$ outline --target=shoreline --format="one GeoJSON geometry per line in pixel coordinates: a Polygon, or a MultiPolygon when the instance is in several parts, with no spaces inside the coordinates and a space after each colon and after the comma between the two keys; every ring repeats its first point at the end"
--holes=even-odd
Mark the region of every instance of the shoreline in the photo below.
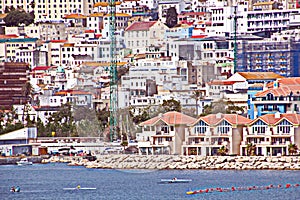
{"type": "Polygon", "coordinates": [[[131,155],[122,154],[118,155],[97,155],[97,159],[93,162],[78,156],[53,156],[47,159],[43,159],[41,163],[63,162],[68,164],[70,166],[83,166],[87,168],[108,169],[133,169],[170,170],[174,169],[181,170],[191,169],[212,170],[300,170],[300,156],[280,156],[276,157],[264,156],[191,156],[169,155],[131,155]]]}

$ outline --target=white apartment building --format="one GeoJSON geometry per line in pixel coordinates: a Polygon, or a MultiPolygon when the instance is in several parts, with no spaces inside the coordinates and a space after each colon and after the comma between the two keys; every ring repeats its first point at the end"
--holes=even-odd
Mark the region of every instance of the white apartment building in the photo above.
{"type": "MultiPolygon", "coordinates": [[[[128,23],[130,18],[131,18],[131,15],[127,14],[120,13],[116,13],[116,17],[115,15],[116,21],[116,34],[117,38],[120,34],[124,34],[122,32],[128,27],[128,23]]],[[[110,29],[109,23],[110,19],[110,14],[108,14],[104,16],[103,21],[102,37],[104,38],[108,38],[111,36],[109,35],[110,29]]]]}
{"type": "Polygon", "coordinates": [[[4,50],[5,55],[3,55],[5,60],[10,61],[16,61],[20,59],[20,56],[25,60],[26,60],[33,65],[33,55],[32,51],[37,48],[37,42],[38,38],[12,38],[4,41],[5,46],[1,46],[4,50]],[[21,55],[20,55],[20,51],[21,52],[25,52],[21,55]]]}
{"type": "Polygon", "coordinates": [[[164,37],[165,31],[169,28],[160,21],[149,21],[147,22],[134,22],[126,28],[125,33],[125,40],[126,48],[127,48],[131,49],[133,54],[146,52],[145,51],[145,47],[152,45],[159,45],[163,44],[164,40],[164,37]]]}
{"type": "MultiPolygon", "coordinates": [[[[189,88],[188,81],[188,71],[185,65],[179,63],[175,61],[158,59],[145,59],[141,60],[137,60],[136,66],[130,67],[128,75],[122,77],[121,82],[121,86],[119,92],[119,107],[123,108],[125,107],[132,106],[137,109],[134,110],[137,115],[143,109],[147,107],[147,103],[153,104],[153,106],[157,106],[162,103],[163,100],[172,99],[170,98],[175,97],[183,102],[191,101],[189,95],[187,95],[186,91],[191,92],[191,90],[187,90],[189,88]],[[153,96],[156,96],[157,100],[153,101],[153,96]],[[180,94],[185,89],[184,95],[180,94]],[[173,94],[170,94],[170,90],[174,92],[173,94]],[[160,95],[158,99],[156,95],[160,95]],[[178,94],[174,96],[175,92],[178,94]],[[186,100],[183,101],[184,97],[186,100]]],[[[183,104],[191,104],[189,102],[183,104]]]]}
{"type": "Polygon", "coordinates": [[[32,12],[30,11],[34,10],[35,20],[35,22],[44,21],[58,21],[63,19],[65,15],[75,13],[86,15],[92,14],[91,13],[93,9],[94,1],[92,0],[74,0],[70,1],[64,0],[34,0],[34,8],[32,5],[33,0],[4,0],[0,1],[0,8],[3,14],[6,6],[12,6],[16,8],[20,6],[27,12],[32,12]]]}
{"type": "Polygon", "coordinates": [[[290,9],[288,10],[269,10],[249,11],[247,13],[247,22],[248,26],[246,31],[249,33],[259,32],[268,31],[277,31],[287,30],[288,26],[290,22],[290,16],[300,13],[298,9],[290,9]]]}
{"type": "Polygon", "coordinates": [[[103,27],[103,23],[104,13],[93,13],[86,17],[87,23],[86,21],[87,25],[87,28],[88,26],[89,30],[93,30],[95,33],[96,34],[101,34],[102,32],[103,27]]]}

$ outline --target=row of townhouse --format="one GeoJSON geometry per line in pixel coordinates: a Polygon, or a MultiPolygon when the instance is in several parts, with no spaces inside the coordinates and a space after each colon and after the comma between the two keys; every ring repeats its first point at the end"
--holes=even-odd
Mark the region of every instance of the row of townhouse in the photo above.
{"type": "Polygon", "coordinates": [[[139,124],[142,130],[137,136],[138,145],[140,154],[168,154],[191,155],[197,155],[206,156],[218,154],[219,149],[224,148],[228,150],[227,155],[249,155],[249,147],[252,146],[252,154],[268,156],[269,155],[289,155],[289,145],[300,145],[300,132],[299,128],[300,122],[300,114],[282,114],[278,113],[265,115],[253,120],[249,119],[237,114],[211,114],[197,119],[178,112],[172,111],[157,116],[139,124]]]}

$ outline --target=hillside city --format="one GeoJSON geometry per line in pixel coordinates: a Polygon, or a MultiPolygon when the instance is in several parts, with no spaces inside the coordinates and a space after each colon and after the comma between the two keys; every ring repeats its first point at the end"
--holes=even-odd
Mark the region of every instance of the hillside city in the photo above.
{"type": "Polygon", "coordinates": [[[0,109],[1,114],[0,137],[0,149],[5,154],[8,149],[15,149],[16,153],[21,151],[15,143],[37,145],[37,138],[53,137],[62,137],[65,142],[79,142],[78,137],[95,137],[105,141],[121,142],[124,147],[134,142],[139,154],[220,155],[289,155],[298,153],[300,142],[300,80],[299,76],[300,72],[300,5],[298,1],[286,0],[271,1],[257,0],[240,1],[212,0],[127,0],[115,1],[75,0],[71,1],[41,0],[2,0],[0,4],[0,109]],[[110,135],[111,78],[117,76],[116,102],[118,107],[118,120],[117,135],[110,135]],[[21,136],[15,131],[20,128],[25,128],[27,132],[21,136]],[[115,17],[115,31],[111,29],[112,16],[115,17]],[[112,56],[115,60],[116,73],[112,71],[112,56]],[[112,46],[112,34],[115,40],[112,46]]]}

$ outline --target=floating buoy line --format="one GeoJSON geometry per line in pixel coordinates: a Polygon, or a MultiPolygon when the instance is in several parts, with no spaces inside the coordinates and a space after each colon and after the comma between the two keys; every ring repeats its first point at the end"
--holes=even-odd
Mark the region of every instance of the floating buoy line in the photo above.
{"type": "Polygon", "coordinates": [[[199,194],[204,193],[221,192],[226,192],[243,191],[260,190],[278,189],[285,189],[295,187],[299,187],[300,185],[300,184],[287,184],[284,186],[280,184],[276,185],[271,184],[267,186],[256,186],[240,187],[222,188],[219,187],[215,188],[210,188],[197,190],[191,191],[186,192],[187,195],[199,194]]]}

